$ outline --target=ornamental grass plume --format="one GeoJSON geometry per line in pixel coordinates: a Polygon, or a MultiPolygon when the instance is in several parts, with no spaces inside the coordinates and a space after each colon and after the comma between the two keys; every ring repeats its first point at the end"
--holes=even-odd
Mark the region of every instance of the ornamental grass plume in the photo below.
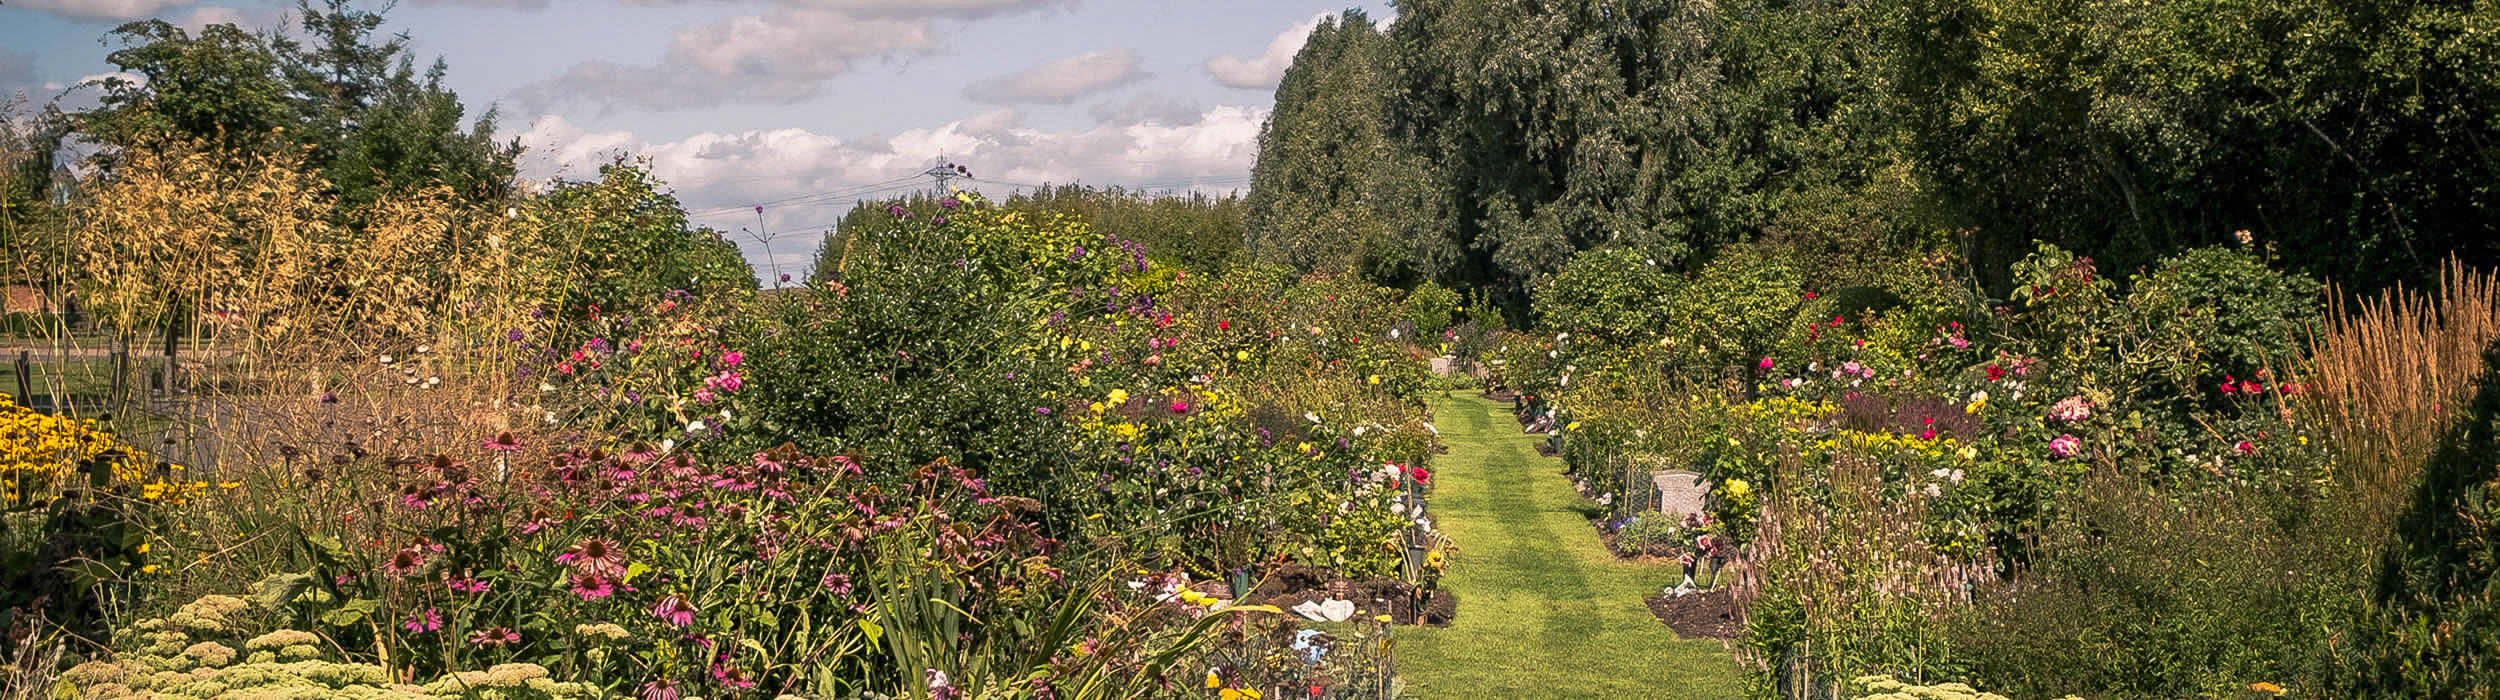
{"type": "Polygon", "coordinates": [[[2309,340],[2310,357],[2300,382],[2278,387],[2288,406],[2325,426],[2343,472],[2336,475],[2356,487],[2368,510],[2384,519],[2394,517],[2419,475],[2422,456],[2433,452],[2475,388],[2485,346],[2500,336],[2500,277],[2488,270],[2473,270],[2452,256],[2442,268],[2437,288],[2426,292],[2396,288],[2349,303],[2341,289],[2331,289],[2325,323],[2309,340]]]}

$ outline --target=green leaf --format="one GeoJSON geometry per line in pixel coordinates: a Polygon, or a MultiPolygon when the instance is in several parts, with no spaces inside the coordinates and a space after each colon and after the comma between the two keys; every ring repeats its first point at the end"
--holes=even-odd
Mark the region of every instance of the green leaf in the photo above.
{"type": "Polygon", "coordinates": [[[860,628],[867,637],[872,645],[880,643],[884,629],[880,625],[865,619],[860,619],[857,623],[860,628]]]}
{"type": "Polygon", "coordinates": [[[638,576],[651,571],[651,567],[641,563],[636,563],[629,565],[620,582],[630,583],[638,576]]]}
{"type": "Polygon", "coordinates": [[[348,602],[335,609],[320,615],[321,621],[332,626],[348,626],[363,621],[379,608],[378,601],[359,598],[348,602]]]}

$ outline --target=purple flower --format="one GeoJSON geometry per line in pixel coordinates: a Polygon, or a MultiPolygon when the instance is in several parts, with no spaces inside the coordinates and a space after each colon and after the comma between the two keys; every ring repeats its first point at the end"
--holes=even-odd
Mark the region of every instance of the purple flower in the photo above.
{"type": "Polygon", "coordinates": [[[409,619],[401,623],[401,627],[412,633],[425,633],[440,630],[443,626],[443,620],[437,608],[429,608],[421,612],[413,614],[409,619]]]}
{"type": "Polygon", "coordinates": [[[933,223],[937,225],[945,225],[949,219],[943,215],[938,215],[932,218],[933,223]]]}
{"type": "Polygon", "coordinates": [[[898,218],[908,218],[908,213],[906,209],[899,205],[890,205],[887,210],[890,216],[898,218]]]}
{"type": "Polygon", "coordinates": [[[2070,434],[2061,434],[2060,436],[2051,440],[2049,446],[2053,455],[2063,458],[2076,456],[2080,449],[2080,439],[2070,434]]]}
{"type": "Polygon", "coordinates": [[[506,335],[507,340],[511,342],[521,342],[525,337],[524,331],[518,328],[509,329],[506,335]]]}
{"type": "Polygon", "coordinates": [[[697,611],[692,604],[680,595],[672,594],[664,597],[651,608],[652,614],[659,619],[677,627],[686,627],[691,624],[697,611]]]}
{"type": "Polygon", "coordinates": [[[939,206],[944,209],[953,210],[960,206],[960,201],[952,197],[940,199],[939,206]]]}

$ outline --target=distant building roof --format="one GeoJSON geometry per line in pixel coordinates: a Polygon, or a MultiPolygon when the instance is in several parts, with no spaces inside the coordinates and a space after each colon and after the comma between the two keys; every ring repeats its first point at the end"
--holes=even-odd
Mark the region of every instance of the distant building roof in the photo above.
{"type": "Polygon", "coordinates": [[[0,299],[0,313],[48,313],[54,310],[46,294],[40,289],[30,285],[7,285],[5,299],[0,299]]]}

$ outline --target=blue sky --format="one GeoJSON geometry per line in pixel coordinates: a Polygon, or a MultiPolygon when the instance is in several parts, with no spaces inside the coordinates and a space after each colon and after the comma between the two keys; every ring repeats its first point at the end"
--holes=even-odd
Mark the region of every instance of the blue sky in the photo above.
{"type": "MultiPolygon", "coordinates": [[[[1354,6],[1384,18],[1392,12],[1384,0],[642,0],[587,2],[552,0],[402,0],[386,30],[408,32],[420,57],[443,56],[451,65],[450,81],[476,113],[491,103],[501,109],[502,132],[531,146],[524,174],[534,178],[582,175],[620,150],[648,158],[703,222],[738,233],[758,268],[802,266],[815,245],[816,226],[837,219],[855,197],[890,193],[942,154],[973,171],[973,188],[998,197],[1024,184],[1067,181],[1221,191],[1243,187],[1277,76],[1319,16],[1354,6]],[[816,196],[766,208],[761,236],[752,204],[816,196]]],[[[0,10],[0,94],[21,91],[42,102],[112,70],[100,37],[119,22],[154,16],[191,28],[221,22],[256,28],[278,27],[293,3],[246,0],[8,0],[0,10]]]]}

